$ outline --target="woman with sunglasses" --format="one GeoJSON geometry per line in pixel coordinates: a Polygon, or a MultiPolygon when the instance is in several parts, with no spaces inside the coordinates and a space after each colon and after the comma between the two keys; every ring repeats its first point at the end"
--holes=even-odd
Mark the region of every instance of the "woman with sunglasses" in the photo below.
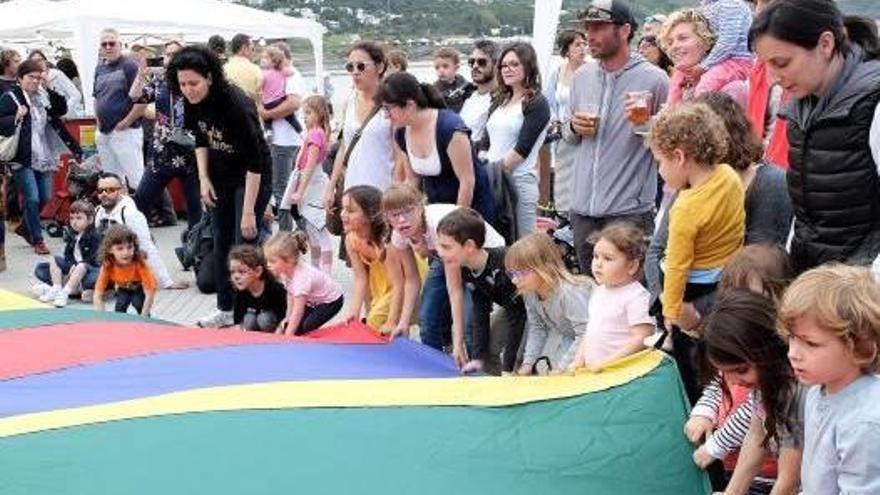
{"type": "Polygon", "coordinates": [[[184,97],[184,126],[195,136],[195,153],[202,201],[206,207],[213,209],[214,274],[217,287],[217,310],[198,322],[201,327],[224,327],[233,325],[234,294],[228,268],[228,254],[232,245],[244,242],[256,242],[271,192],[271,158],[254,102],[240,89],[227,81],[220,61],[214,53],[204,46],[188,46],[179,50],[169,62],[166,72],[169,87],[175,95],[184,97]]]}
{"type": "Polygon", "coordinates": [[[64,97],[45,87],[44,75],[47,69],[43,61],[30,59],[18,65],[16,86],[0,96],[0,135],[11,136],[20,128],[15,156],[6,164],[11,172],[24,206],[23,224],[26,230],[26,238],[33,247],[36,254],[45,255],[51,253],[44,242],[39,212],[51,197],[55,172],[58,167],[61,145],[65,146],[79,159],[82,155],[82,150],[66,129],[59,118],[67,112],[67,105],[64,97]]]}
{"type": "Polygon", "coordinates": [[[536,167],[539,151],[546,134],[551,114],[547,100],[541,92],[541,82],[536,53],[530,44],[516,41],[503,49],[496,70],[496,77],[499,82],[498,104],[490,114],[486,127],[489,146],[486,156],[490,174],[502,172],[512,175],[517,197],[515,212],[516,218],[516,239],[520,238],[534,231],[536,226],[538,195],[538,180],[536,167]]]}
{"type": "Polygon", "coordinates": [[[662,69],[667,74],[671,73],[673,68],[672,61],[662,49],[656,36],[652,35],[645,35],[637,42],[637,50],[646,60],[662,69]]]}
{"type": "Polygon", "coordinates": [[[470,132],[459,115],[445,106],[443,97],[435,87],[426,83],[421,83],[410,73],[398,73],[387,77],[380,87],[375,100],[380,102],[396,130],[395,137],[397,148],[406,157],[404,171],[407,181],[415,185],[422,184],[428,204],[445,203],[468,207],[472,207],[491,223],[494,217],[494,203],[485,169],[477,162],[469,137],[470,132]]]}
{"type": "Polygon", "coordinates": [[[342,180],[344,191],[356,185],[369,185],[385,191],[394,181],[395,165],[392,124],[376,102],[376,96],[387,66],[384,50],[374,42],[362,41],[353,45],[348,54],[348,60],[344,67],[351,76],[355,91],[342,110],[343,118],[342,143],[337,153],[329,183],[324,195],[324,204],[327,211],[334,210],[334,194],[338,180],[342,180]]]}
{"type": "MultiPolygon", "coordinates": [[[[548,83],[544,89],[544,95],[547,99],[551,110],[551,133],[560,136],[562,125],[570,120],[570,91],[571,83],[574,74],[585,62],[587,42],[584,33],[572,30],[567,30],[559,34],[556,44],[564,61],[549,74],[548,83]]],[[[555,142],[553,172],[553,203],[556,210],[566,215],[570,208],[570,198],[574,172],[573,164],[577,146],[561,140],[555,142]]]]}

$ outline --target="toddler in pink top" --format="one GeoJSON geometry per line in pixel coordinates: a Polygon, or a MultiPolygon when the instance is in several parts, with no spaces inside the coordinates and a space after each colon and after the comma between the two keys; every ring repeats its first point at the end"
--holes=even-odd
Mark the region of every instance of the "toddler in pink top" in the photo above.
{"type": "MultiPolygon", "coordinates": [[[[293,69],[287,64],[287,60],[283,52],[275,46],[269,46],[264,51],[261,58],[262,79],[261,96],[261,102],[264,109],[269,110],[276,108],[283,103],[287,96],[286,84],[289,76],[293,75],[293,69]]],[[[294,113],[284,118],[293,127],[296,132],[302,132],[302,126],[296,118],[294,113]]],[[[271,123],[266,121],[267,126],[271,123]]]]}
{"type": "Polygon", "coordinates": [[[655,325],[653,318],[649,314],[650,296],[647,290],[639,283],[637,278],[641,270],[647,243],[645,233],[630,223],[619,222],[608,225],[590,241],[595,243],[592,264],[592,270],[599,287],[595,289],[589,303],[589,317],[585,334],[570,369],[572,371],[579,367],[584,367],[593,372],[598,372],[611,363],[645,348],[644,340],[654,333],[655,325]]]}
{"type": "Polygon", "coordinates": [[[301,260],[301,255],[308,251],[308,242],[305,235],[300,231],[294,233],[281,231],[271,237],[264,245],[264,250],[268,269],[278,279],[284,282],[288,294],[287,313],[276,332],[286,335],[302,335],[317,329],[335,316],[342,308],[344,299],[341,287],[329,275],[301,260]]]}

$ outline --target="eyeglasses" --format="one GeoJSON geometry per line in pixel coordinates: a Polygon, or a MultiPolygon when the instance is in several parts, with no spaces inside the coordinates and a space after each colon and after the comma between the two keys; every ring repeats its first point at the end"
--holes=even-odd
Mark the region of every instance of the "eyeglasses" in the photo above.
{"type": "Polygon", "coordinates": [[[476,65],[476,66],[480,68],[484,68],[488,66],[490,61],[486,58],[478,58],[472,57],[467,59],[468,65],[472,67],[476,65]]]}
{"type": "Polygon", "coordinates": [[[501,70],[509,69],[511,70],[515,70],[521,66],[521,63],[517,61],[512,61],[508,63],[501,63],[500,66],[501,70]]]}
{"type": "Polygon", "coordinates": [[[521,279],[527,276],[533,272],[530,270],[525,269],[523,270],[507,270],[506,272],[508,276],[511,280],[521,279]]]}
{"type": "Polygon", "coordinates": [[[382,111],[387,115],[394,109],[397,108],[401,108],[401,106],[393,104],[382,104],[381,107],[382,111]]]}
{"type": "Polygon", "coordinates": [[[106,42],[102,42],[101,41],[100,46],[106,48],[111,48],[116,46],[118,42],[114,41],[107,41],[106,42]]]}
{"type": "Polygon", "coordinates": [[[349,73],[360,73],[365,71],[371,64],[364,62],[349,62],[344,65],[346,71],[349,73]]]}
{"type": "Polygon", "coordinates": [[[389,220],[399,218],[403,218],[405,219],[411,216],[415,212],[416,208],[413,206],[409,207],[393,210],[387,211],[386,216],[389,220]]]}
{"type": "Polygon", "coordinates": [[[119,191],[122,188],[118,187],[104,187],[102,188],[100,187],[96,189],[96,190],[98,194],[110,193],[114,193],[119,191]]]}

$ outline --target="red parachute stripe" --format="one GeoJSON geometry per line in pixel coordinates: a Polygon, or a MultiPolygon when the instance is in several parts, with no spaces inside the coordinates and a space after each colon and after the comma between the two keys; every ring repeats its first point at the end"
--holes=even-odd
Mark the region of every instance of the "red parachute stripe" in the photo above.
{"type": "Polygon", "coordinates": [[[8,379],[103,361],[179,350],[266,343],[379,344],[386,343],[387,339],[360,322],[344,323],[320,329],[302,337],[288,337],[272,334],[228,329],[224,330],[178,327],[146,322],[125,321],[121,322],[86,322],[36,327],[0,333],[0,380],[8,379]]]}

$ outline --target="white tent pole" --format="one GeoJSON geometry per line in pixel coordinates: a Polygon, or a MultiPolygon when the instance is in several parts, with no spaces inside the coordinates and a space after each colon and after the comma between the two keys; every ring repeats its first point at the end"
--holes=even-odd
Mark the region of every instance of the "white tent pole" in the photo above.
{"type": "Polygon", "coordinates": [[[548,77],[559,20],[562,4],[562,0],[536,0],[535,3],[533,23],[533,36],[532,43],[538,58],[540,72],[543,82],[548,77]]]}
{"type": "Polygon", "coordinates": [[[94,102],[93,95],[95,71],[98,63],[98,41],[99,37],[98,28],[93,22],[84,19],[74,23],[74,43],[77,49],[76,61],[79,70],[85,106],[85,111],[87,115],[94,115],[94,102]]]}
{"type": "Polygon", "coordinates": [[[315,62],[315,91],[320,95],[324,95],[323,72],[324,61],[323,58],[323,33],[319,32],[313,34],[311,38],[315,62]]]}

